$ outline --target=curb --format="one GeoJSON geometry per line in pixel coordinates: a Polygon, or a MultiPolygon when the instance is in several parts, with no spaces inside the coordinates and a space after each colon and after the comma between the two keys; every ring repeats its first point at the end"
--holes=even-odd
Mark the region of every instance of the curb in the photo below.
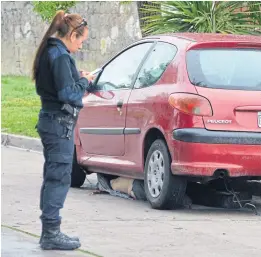
{"type": "Polygon", "coordinates": [[[42,152],[43,150],[42,144],[40,139],[24,136],[9,134],[5,133],[1,133],[1,145],[7,146],[11,146],[25,149],[35,151],[42,152]]]}

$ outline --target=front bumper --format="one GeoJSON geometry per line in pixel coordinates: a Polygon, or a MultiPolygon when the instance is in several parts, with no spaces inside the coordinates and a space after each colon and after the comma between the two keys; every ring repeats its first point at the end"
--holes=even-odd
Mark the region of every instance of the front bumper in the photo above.
{"type": "Polygon", "coordinates": [[[214,176],[215,172],[219,170],[226,170],[229,177],[254,176],[261,177],[261,133],[214,131],[210,131],[203,129],[192,128],[190,129],[178,129],[173,131],[171,144],[172,152],[172,162],[171,167],[173,175],[174,174],[193,176],[214,176]]]}

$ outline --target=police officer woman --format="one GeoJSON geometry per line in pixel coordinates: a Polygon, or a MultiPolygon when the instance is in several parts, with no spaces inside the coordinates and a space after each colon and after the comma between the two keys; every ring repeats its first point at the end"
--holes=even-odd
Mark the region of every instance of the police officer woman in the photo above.
{"type": "Polygon", "coordinates": [[[74,150],[74,129],[77,119],[79,111],[83,106],[82,102],[82,98],[86,90],[90,90],[92,78],[94,77],[86,72],[80,74],[76,68],[75,62],[71,56],[71,54],[82,48],[83,41],[87,39],[88,33],[87,22],[79,14],[66,14],[60,10],[55,16],[50,26],[44,36],[37,51],[33,66],[33,80],[35,80],[36,90],[41,100],[41,108],[37,125],[37,129],[43,145],[43,152],[45,160],[43,170],[43,182],[40,195],[40,208],[42,212],[40,217],[42,224],[42,233],[40,241],[40,245],[42,249],[51,250],[51,249],[72,250],[80,247],[80,240],[76,237],[69,237],[60,231],[61,218],[59,212],[63,206],[70,186],[72,166],[74,150]]]}

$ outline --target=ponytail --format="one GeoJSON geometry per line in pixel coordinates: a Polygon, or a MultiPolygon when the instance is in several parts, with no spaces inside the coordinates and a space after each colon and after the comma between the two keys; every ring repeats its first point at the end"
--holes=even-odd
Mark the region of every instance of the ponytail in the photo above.
{"type": "MultiPolygon", "coordinates": [[[[65,14],[65,12],[63,11],[58,11],[52,21],[52,22],[49,27],[42,39],[42,40],[37,50],[35,58],[33,63],[32,74],[32,79],[35,80],[36,78],[38,68],[39,64],[40,57],[45,47],[46,47],[48,38],[58,31],[61,26],[61,25],[65,25],[63,21],[65,14]]],[[[68,28],[68,25],[67,26],[68,28]]]]}
{"type": "Polygon", "coordinates": [[[87,24],[86,20],[82,18],[79,14],[67,14],[66,15],[64,11],[58,11],[52,21],[39,46],[37,50],[35,58],[33,64],[32,73],[32,77],[33,81],[36,80],[38,70],[39,66],[39,61],[42,53],[47,44],[47,40],[54,34],[55,34],[56,32],[58,37],[62,38],[69,34],[70,31],[72,35],[74,31],[76,32],[76,36],[78,36],[82,35],[84,30],[87,25],[87,24]]]}

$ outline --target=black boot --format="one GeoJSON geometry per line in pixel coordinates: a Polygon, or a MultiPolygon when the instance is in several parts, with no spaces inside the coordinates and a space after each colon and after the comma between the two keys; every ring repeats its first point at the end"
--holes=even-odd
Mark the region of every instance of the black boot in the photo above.
{"type": "Polygon", "coordinates": [[[79,248],[81,245],[79,241],[75,241],[71,239],[71,238],[64,234],[60,232],[60,226],[55,226],[57,227],[46,228],[43,230],[43,234],[42,239],[40,245],[43,250],[73,250],[79,248]]]}
{"type": "MultiPolygon", "coordinates": [[[[70,237],[60,231],[60,232],[64,237],[69,239],[73,241],[80,241],[78,237],[74,236],[70,237]]],[[[44,232],[44,227],[42,227],[42,231],[41,236],[39,242],[40,245],[41,243],[43,238],[44,232]]]]}

